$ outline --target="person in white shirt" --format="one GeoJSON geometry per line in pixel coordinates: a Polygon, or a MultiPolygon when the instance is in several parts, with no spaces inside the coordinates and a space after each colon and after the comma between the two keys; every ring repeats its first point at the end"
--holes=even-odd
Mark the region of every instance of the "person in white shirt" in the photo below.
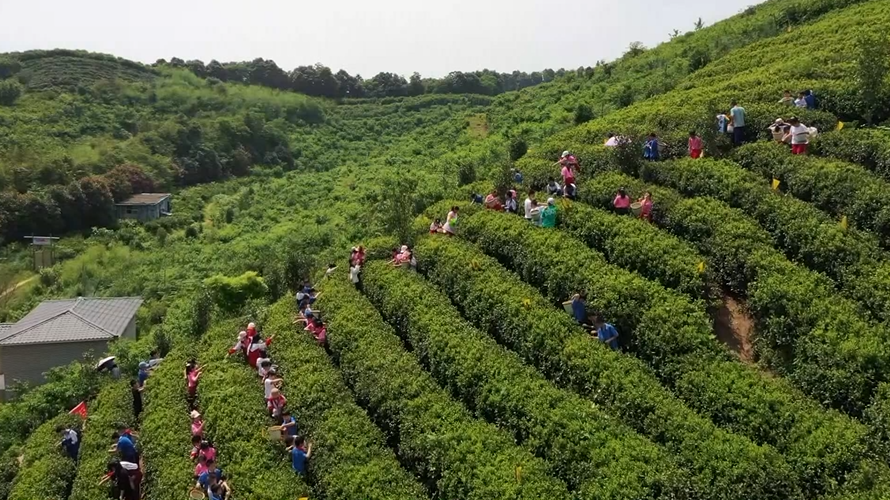
{"type": "Polygon", "coordinates": [[[272,390],[279,387],[283,379],[276,378],[277,373],[275,369],[270,369],[263,381],[265,398],[268,400],[272,397],[272,390]]]}
{"type": "Polygon", "coordinates": [[[794,100],[794,103],[795,107],[802,108],[807,108],[808,106],[806,101],[806,97],[804,92],[800,92],[799,95],[798,99],[794,100]]]}
{"type": "Polygon", "coordinates": [[[808,127],[800,122],[796,116],[789,119],[790,128],[786,138],[790,136],[792,148],[792,154],[798,155],[806,153],[810,131],[808,127]]]}
{"type": "Polygon", "coordinates": [[[532,219],[532,197],[535,193],[533,191],[529,191],[526,198],[524,202],[524,219],[531,221],[532,219]]]}

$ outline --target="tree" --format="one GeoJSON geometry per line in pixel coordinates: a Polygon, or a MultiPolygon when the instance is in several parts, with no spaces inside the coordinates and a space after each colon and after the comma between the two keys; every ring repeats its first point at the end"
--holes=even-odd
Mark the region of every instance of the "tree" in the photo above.
{"type": "Polygon", "coordinates": [[[414,209],[418,183],[416,179],[402,175],[397,177],[392,176],[384,179],[382,185],[382,190],[379,196],[376,213],[382,218],[382,222],[387,232],[398,237],[400,242],[409,242],[413,236],[412,226],[415,214],[414,209]]]}
{"type": "Polygon", "coordinates": [[[574,124],[579,125],[585,123],[593,119],[593,110],[589,105],[585,103],[581,103],[576,106],[574,113],[574,124]]]}
{"type": "Polygon", "coordinates": [[[365,82],[364,87],[369,97],[377,97],[404,96],[407,91],[407,86],[408,82],[402,77],[394,73],[381,72],[365,82]]]}
{"type": "Polygon", "coordinates": [[[888,93],[885,82],[888,72],[888,56],[890,56],[890,43],[885,33],[874,33],[867,31],[861,31],[856,40],[856,59],[855,80],[861,108],[860,112],[868,124],[873,124],[880,121],[887,113],[887,107],[885,103],[888,93]]]}
{"type": "Polygon", "coordinates": [[[627,51],[624,55],[632,58],[637,56],[645,52],[646,48],[642,43],[643,42],[635,41],[630,43],[627,51]]]}
{"type": "Polygon", "coordinates": [[[8,57],[0,57],[0,80],[8,78],[18,73],[21,69],[21,65],[19,61],[15,59],[8,57]]]}
{"type": "Polygon", "coordinates": [[[13,79],[8,79],[0,82],[0,105],[7,106],[12,106],[18,99],[21,95],[23,91],[22,85],[13,79]]]}
{"type": "Polygon", "coordinates": [[[674,29],[670,34],[669,32],[669,39],[671,39],[672,40],[680,35],[680,31],[678,29],[674,29]]]}
{"type": "Polygon", "coordinates": [[[546,69],[542,72],[543,82],[549,82],[554,80],[556,76],[556,74],[553,69],[546,69]]]}
{"type": "Polygon", "coordinates": [[[420,73],[414,72],[409,80],[407,92],[409,96],[416,96],[421,95],[425,93],[425,87],[423,83],[420,73]]]}
{"type": "Polygon", "coordinates": [[[699,17],[694,23],[694,27],[695,31],[701,30],[703,27],[703,21],[701,17],[699,17]]]}
{"type": "Polygon", "coordinates": [[[106,180],[98,176],[91,176],[82,179],[76,183],[79,187],[83,197],[81,207],[82,224],[84,228],[94,227],[109,227],[113,225],[115,220],[114,215],[114,203],[111,191],[106,180]]]}

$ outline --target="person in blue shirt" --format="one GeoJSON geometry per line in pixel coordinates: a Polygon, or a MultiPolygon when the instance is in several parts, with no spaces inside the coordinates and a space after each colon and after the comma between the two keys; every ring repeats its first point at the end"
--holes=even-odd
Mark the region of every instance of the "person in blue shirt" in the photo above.
{"type": "Polygon", "coordinates": [[[298,426],[296,421],[289,410],[285,409],[282,413],[282,425],[280,426],[280,430],[285,433],[285,436],[297,436],[298,432],[298,426]]]}
{"type": "Polygon", "coordinates": [[[815,96],[812,91],[812,90],[805,90],[804,93],[804,99],[806,103],[806,109],[816,109],[815,96]]]}
{"type": "Polygon", "coordinates": [[[141,390],[144,386],[145,380],[149,377],[149,366],[147,362],[140,362],[138,366],[139,369],[138,374],[138,385],[141,390]]]}
{"type": "Polygon", "coordinates": [[[139,463],[138,454],[135,445],[131,439],[131,438],[126,435],[122,435],[116,431],[112,435],[112,439],[117,440],[117,444],[112,447],[111,451],[116,451],[120,456],[121,460],[134,463],[139,463]]]}
{"type": "Polygon", "coordinates": [[[738,146],[744,142],[744,136],[746,128],[746,112],[744,108],[738,105],[737,101],[732,101],[732,107],[730,111],[730,117],[733,128],[733,143],[738,146]]]}
{"type": "Polygon", "coordinates": [[[62,438],[61,445],[65,450],[67,455],[75,461],[78,459],[80,440],[77,431],[73,429],[60,425],[55,428],[56,432],[61,434],[62,438]]]}
{"type": "Polygon", "coordinates": [[[597,316],[594,320],[594,325],[596,329],[597,337],[600,341],[607,345],[614,350],[619,350],[618,339],[618,331],[613,325],[606,323],[601,316],[597,316]]]}
{"type": "Polygon", "coordinates": [[[517,169],[512,167],[511,171],[513,176],[514,183],[521,185],[523,181],[523,174],[517,169]]]}
{"type": "Polygon", "coordinates": [[[582,291],[572,297],[571,307],[573,316],[578,323],[584,325],[587,319],[586,304],[586,293],[582,291]]]}
{"type": "Polygon", "coordinates": [[[644,158],[651,161],[657,161],[659,158],[659,145],[657,137],[654,132],[649,134],[649,135],[644,148],[644,158]]]}
{"type": "Polygon", "coordinates": [[[216,468],[216,464],[214,459],[207,459],[206,461],[207,469],[198,476],[196,487],[206,491],[211,484],[215,484],[217,479],[222,478],[222,469],[216,468]]]}
{"type": "Polygon", "coordinates": [[[298,473],[302,475],[306,475],[306,463],[311,456],[312,446],[310,442],[306,448],[305,439],[301,436],[296,436],[292,437],[288,437],[285,442],[289,445],[287,449],[291,456],[292,464],[292,468],[298,473]]]}

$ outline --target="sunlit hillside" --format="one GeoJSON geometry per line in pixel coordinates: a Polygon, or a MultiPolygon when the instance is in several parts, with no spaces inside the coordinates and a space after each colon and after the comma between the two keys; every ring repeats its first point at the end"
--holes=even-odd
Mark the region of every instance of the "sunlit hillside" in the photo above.
{"type": "MultiPolygon", "coordinates": [[[[13,325],[48,299],[141,296],[136,340],[113,340],[107,350],[52,370],[41,383],[18,384],[7,375],[8,400],[0,404],[0,499],[104,499],[112,488],[97,481],[107,470],[113,431],[136,428],[142,478],[134,482],[147,500],[217,495],[219,478],[195,475],[193,407],[204,421],[201,439],[211,442],[234,499],[386,499],[841,500],[890,498],[890,201],[890,76],[890,0],[771,0],[710,26],[693,26],[656,48],[633,46],[618,61],[579,61],[580,69],[551,75],[523,90],[462,94],[434,91],[406,97],[328,98],[204,75],[194,64],[147,66],[103,55],[63,50],[0,55],[0,321],[13,325]],[[268,434],[280,401],[263,392],[276,384],[306,444],[308,470],[294,471],[302,455],[268,434]],[[265,386],[237,339],[254,322],[282,381],[265,386]],[[120,220],[122,202],[148,192],[171,194],[171,213],[150,221],[120,220]],[[806,154],[776,141],[767,126],[794,116],[811,128],[806,154]],[[578,158],[575,199],[548,192],[548,182],[564,179],[558,161],[564,150],[578,158]],[[745,108],[744,146],[718,130],[717,115],[728,114],[734,101],[745,108]],[[153,350],[164,358],[146,379],[138,415],[129,382],[153,350]],[[57,235],[52,262],[38,269],[26,236],[57,235]],[[503,197],[516,190],[519,216],[470,202],[474,195],[503,197]],[[61,454],[56,425],[79,430],[78,461],[61,454]],[[815,94],[810,108],[779,102],[785,90],[815,94]],[[544,208],[539,225],[522,219],[527,194],[544,208]],[[103,355],[114,355],[122,380],[94,368],[103,355]],[[182,367],[192,359],[203,368],[190,394],[182,367]],[[651,193],[651,213],[642,205],[616,205],[619,189],[636,201],[651,193]],[[689,158],[690,131],[702,138],[703,158],[689,158]],[[319,294],[307,313],[298,303],[308,284],[319,294]],[[365,262],[354,271],[349,249],[366,248],[365,262]],[[451,237],[428,230],[437,218],[456,234],[451,237]],[[82,401],[89,411],[85,422],[67,413],[82,401]],[[604,145],[609,134],[622,137],[615,148],[604,145]]],[[[4,336],[18,327],[5,325],[0,330],[0,373],[4,372],[4,336]]]]}

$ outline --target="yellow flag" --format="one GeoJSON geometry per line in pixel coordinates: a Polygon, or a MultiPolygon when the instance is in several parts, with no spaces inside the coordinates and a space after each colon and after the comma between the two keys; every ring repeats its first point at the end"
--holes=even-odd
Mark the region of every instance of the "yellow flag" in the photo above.
{"type": "Polygon", "coordinates": [[[523,306],[527,308],[531,306],[531,299],[527,298],[525,298],[522,300],[523,306]]]}
{"type": "Polygon", "coordinates": [[[835,129],[839,131],[843,129],[844,125],[844,123],[840,121],[839,121],[835,129]]]}
{"type": "Polygon", "coordinates": [[[840,221],[840,225],[845,231],[848,227],[848,220],[846,215],[843,215],[840,221]]]}
{"type": "Polygon", "coordinates": [[[702,260],[702,262],[699,262],[697,266],[697,270],[699,273],[703,273],[705,268],[705,264],[702,260]]]}
{"type": "Polygon", "coordinates": [[[300,497],[299,500],[309,500],[309,497],[300,497]]]}
{"type": "Polygon", "coordinates": [[[772,183],[771,181],[771,186],[773,190],[778,190],[778,189],[780,185],[780,181],[777,179],[773,178],[772,183]]]}
{"type": "Polygon", "coordinates": [[[521,476],[522,468],[521,466],[517,466],[515,470],[515,473],[516,479],[518,483],[521,483],[521,476]]]}

